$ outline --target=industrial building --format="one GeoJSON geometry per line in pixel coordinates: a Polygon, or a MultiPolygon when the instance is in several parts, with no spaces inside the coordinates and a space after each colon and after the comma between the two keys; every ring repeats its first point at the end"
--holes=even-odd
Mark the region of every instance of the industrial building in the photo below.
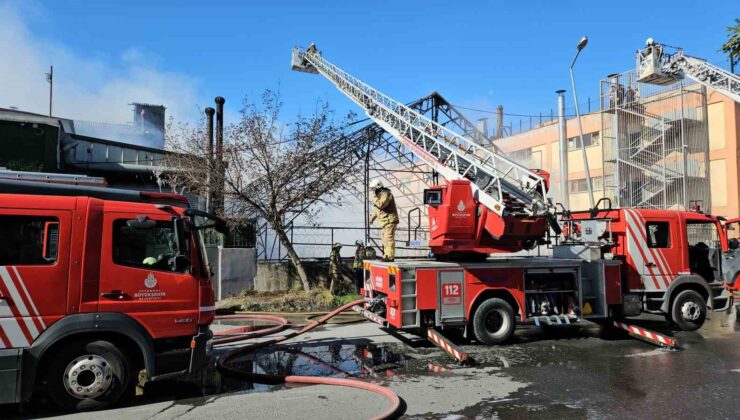
{"type": "Polygon", "coordinates": [[[163,166],[164,150],[164,107],[157,105],[133,104],[135,108],[134,117],[138,124],[117,124],[93,122],[48,116],[15,109],[0,108],[0,166],[14,171],[21,171],[86,175],[105,178],[108,185],[121,188],[159,191],[161,182],[156,174],[166,170],[163,166]],[[154,121],[148,120],[149,116],[156,117],[154,121]]]}
{"type": "MultiPolygon", "coordinates": [[[[608,196],[617,206],[656,208],[688,208],[694,203],[719,215],[736,216],[740,210],[738,175],[740,128],[740,105],[732,99],[714,90],[703,88],[698,84],[682,80],[668,86],[656,86],[637,82],[633,71],[607,77],[601,83],[601,110],[580,116],[595,200],[608,196]]],[[[550,172],[553,197],[561,197],[558,120],[554,119],[542,123],[527,131],[498,139],[493,142],[526,166],[545,169],[550,172]]],[[[568,196],[571,210],[589,208],[585,170],[580,148],[578,124],[574,116],[566,119],[566,133],[568,145],[568,196]]]]}

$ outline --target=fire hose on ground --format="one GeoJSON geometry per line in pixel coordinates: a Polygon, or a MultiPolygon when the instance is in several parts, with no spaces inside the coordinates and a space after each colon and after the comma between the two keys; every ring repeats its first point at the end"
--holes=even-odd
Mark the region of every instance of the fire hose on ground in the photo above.
{"type": "MultiPolygon", "coordinates": [[[[401,415],[401,400],[393,391],[381,386],[353,379],[325,377],[259,374],[239,369],[230,365],[229,361],[259,349],[277,344],[305,333],[325,323],[333,317],[353,307],[365,303],[362,298],[342,306],[313,321],[299,329],[278,337],[273,338],[260,342],[248,344],[228,351],[217,360],[217,369],[223,375],[256,383],[271,384],[314,384],[350,387],[369,391],[385,397],[391,402],[391,406],[375,419],[389,419],[396,418],[401,415]]],[[[257,321],[266,321],[276,324],[270,327],[244,326],[215,333],[214,345],[218,345],[253,339],[281,332],[289,327],[290,323],[284,318],[272,315],[246,314],[235,314],[231,315],[218,316],[216,320],[257,321]]]]}

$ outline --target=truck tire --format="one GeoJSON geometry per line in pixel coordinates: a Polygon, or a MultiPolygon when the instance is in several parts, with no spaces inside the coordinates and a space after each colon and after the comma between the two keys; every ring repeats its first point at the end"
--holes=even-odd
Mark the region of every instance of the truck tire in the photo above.
{"type": "Polygon", "coordinates": [[[476,338],[483,343],[491,345],[503,343],[509,339],[513,333],[515,328],[515,316],[512,307],[504,300],[497,298],[492,298],[483,302],[476,310],[473,319],[473,331],[476,338]]]}
{"type": "Polygon", "coordinates": [[[697,292],[693,290],[682,290],[674,299],[670,311],[670,320],[679,328],[684,331],[694,331],[700,328],[705,321],[707,313],[707,307],[706,302],[702,296],[697,292]]]}
{"type": "Polygon", "coordinates": [[[135,381],[136,377],[131,360],[127,354],[108,341],[96,340],[69,344],[53,356],[45,379],[49,396],[58,407],[66,411],[78,411],[102,409],[114,405],[123,399],[132,396],[135,390],[135,381]]]}

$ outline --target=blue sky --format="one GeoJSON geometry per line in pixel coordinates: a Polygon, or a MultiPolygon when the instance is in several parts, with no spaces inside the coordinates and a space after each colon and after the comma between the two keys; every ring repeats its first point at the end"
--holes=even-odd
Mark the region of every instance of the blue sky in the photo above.
{"type": "Polygon", "coordinates": [[[0,25],[11,21],[22,29],[0,34],[0,49],[18,45],[15,34],[30,45],[28,54],[38,54],[27,66],[16,70],[12,83],[0,73],[0,106],[17,104],[43,113],[44,100],[29,100],[26,96],[42,96],[46,85],[38,67],[54,64],[60,91],[60,115],[85,119],[124,118],[116,113],[93,112],[75,102],[75,92],[83,92],[101,108],[120,98],[120,105],[139,100],[164,102],[178,118],[191,119],[217,95],[226,97],[232,117],[245,94],[255,96],[266,88],[281,88],[285,105],[285,119],[298,112],[310,112],[317,98],[327,98],[339,115],[356,108],[321,77],[289,71],[290,48],[315,42],[325,57],[399,101],[409,101],[436,90],[456,104],[492,110],[501,102],[507,113],[536,114],[554,109],[556,88],[568,89],[568,107],[572,106],[568,68],[578,40],[584,33],[591,38],[576,67],[581,103],[589,96],[596,102],[599,79],[610,73],[624,71],[634,66],[634,53],[650,35],[660,42],[685,48],[686,52],[727,68],[727,60],[717,51],[725,39],[725,29],[740,12],[737,2],[672,1],[669,6],[642,1],[602,2],[546,1],[539,2],[361,1],[138,1],[0,1],[0,25]],[[19,92],[18,84],[30,86],[19,92]]]}

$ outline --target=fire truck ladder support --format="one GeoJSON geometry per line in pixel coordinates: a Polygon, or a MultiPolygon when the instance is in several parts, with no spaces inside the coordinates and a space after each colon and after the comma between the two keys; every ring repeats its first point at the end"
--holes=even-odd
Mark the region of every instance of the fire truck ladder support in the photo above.
{"type": "MultiPolygon", "coordinates": [[[[426,338],[435,345],[457,360],[461,365],[470,365],[476,363],[469,354],[453,343],[448,339],[439,331],[434,327],[427,329],[426,338]]],[[[355,305],[352,309],[365,318],[378,324],[384,327],[388,326],[388,321],[384,318],[372,312],[355,305]]]]}
{"type": "Polygon", "coordinates": [[[449,181],[461,179],[470,179],[473,192],[479,202],[499,216],[506,212],[524,215],[543,215],[550,210],[545,179],[539,175],[500,154],[481,145],[424,116],[405,105],[394,100],[346,72],[322,57],[320,53],[312,43],[305,51],[295,47],[292,54],[292,70],[323,75],[350,99],[363,109],[372,120],[393,136],[417,157],[449,181]]]}
{"type": "Polygon", "coordinates": [[[660,334],[637,326],[631,325],[616,321],[614,321],[613,326],[627,332],[634,337],[654,345],[671,350],[675,350],[679,349],[679,344],[678,339],[660,334]]]}
{"type": "Polygon", "coordinates": [[[438,347],[456,359],[461,365],[470,365],[474,363],[474,360],[470,357],[468,353],[462,350],[448,339],[442,335],[442,333],[435,328],[429,328],[427,331],[427,338],[438,347]]]}

